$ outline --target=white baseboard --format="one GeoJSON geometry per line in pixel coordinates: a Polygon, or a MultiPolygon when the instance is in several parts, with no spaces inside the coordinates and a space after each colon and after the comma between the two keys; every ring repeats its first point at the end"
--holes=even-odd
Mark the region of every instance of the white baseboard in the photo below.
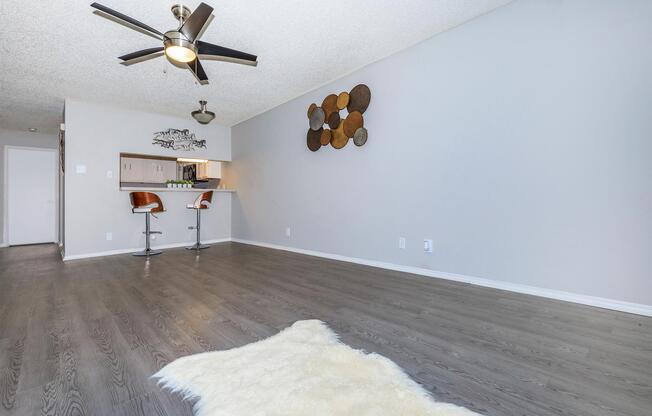
{"type": "Polygon", "coordinates": [[[279,245],[247,240],[232,238],[231,241],[240,243],[293,252],[313,256],[359,264],[391,270],[438,278],[509,291],[576,303],[596,307],[652,317],[652,305],[647,305],[621,301],[617,300],[543,288],[515,283],[500,281],[421,268],[339,255],[279,245]]]}
{"type": "MultiPolygon", "coordinates": [[[[102,257],[115,255],[126,254],[142,251],[143,247],[138,248],[120,249],[101,252],[86,253],[74,255],[67,255],[63,257],[63,261],[67,261],[97,257],[102,257]]],[[[152,246],[152,249],[167,249],[185,247],[195,244],[195,240],[190,242],[175,243],[155,246],[152,246]]],[[[232,241],[230,238],[221,238],[223,239],[203,240],[202,243],[207,244],[212,244],[232,241]]]]}
{"type": "Polygon", "coordinates": [[[3,248],[8,247],[8,244],[2,242],[1,244],[0,242],[0,248],[3,248]]]}

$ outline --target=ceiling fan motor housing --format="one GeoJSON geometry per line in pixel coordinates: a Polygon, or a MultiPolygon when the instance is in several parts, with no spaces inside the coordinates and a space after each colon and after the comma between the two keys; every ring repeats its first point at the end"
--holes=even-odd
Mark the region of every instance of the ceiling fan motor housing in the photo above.
{"type": "Polygon", "coordinates": [[[176,19],[180,21],[180,24],[184,24],[183,23],[191,14],[191,10],[187,7],[181,4],[176,4],[171,7],[171,10],[176,19]]]}
{"type": "Polygon", "coordinates": [[[181,32],[174,30],[165,32],[164,37],[164,47],[174,46],[178,46],[187,48],[192,50],[197,54],[197,47],[194,43],[189,41],[185,37],[181,32]]]}

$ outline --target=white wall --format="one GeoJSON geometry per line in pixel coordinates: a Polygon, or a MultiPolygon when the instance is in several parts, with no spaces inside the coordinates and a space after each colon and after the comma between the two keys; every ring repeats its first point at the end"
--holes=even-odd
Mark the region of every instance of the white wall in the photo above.
{"type": "MultiPolygon", "coordinates": [[[[121,152],[170,156],[179,156],[225,160],[231,160],[230,129],[214,123],[203,127],[191,118],[180,118],[103,106],[66,99],[65,115],[66,133],[65,219],[65,252],[67,257],[144,247],[144,215],[132,214],[129,199],[129,192],[119,191],[119,156],[121,152]],[[152,145],[153,133],[168,128],[190,129],[198,138],[207,140],[207,149],[201,149],[191,152],[175,151],[152,145]],[[81,164],[86,166],[87,174],[77,174],[74,167],[81,164]],[[106,232],[113,232],[113,241],[106,241],[106,232]],[[113,172],[113,178],[106,178],[109,170],[113,172]]],[[[153,245],[166,245],[194,241],[194,231],[188,230],[187,226],[195,224],[194,211],[184,208],[199,194],[189,193],[158,192],[167,210],[152,221],[152,229],[164,232],[153,241],[153,245]]],[[[202,239],[210,240],[230,237],[231,195],[227,193],[215,193],[212,208],[202,213],[202,239]]]]}
{"type": "Polygon", "coordinates": [[[56,135],[10,130],[0,128],[0,246],[5,245],[4,236],[4,197],[4,186],[5,180],[4,175],[5,169],[4,162],[5,164],[4,146],[8,145],[15,146],[35,147],[44,148],[58,148],[58,136],[56,135]]]}
{"type": "Polygon", "coordinates": [[[652,30],[652,2],[645,0],[594,1],[520,0],[359,71],[232,128],[233,161],[228,182],[239,191],[233,202],[233,237],[243,239],[490,279],[504,282],[652,305],[652,30]],[[348,90],[358,83],[367,83],[372,91],[372,102],[364,118],[370,140],[360,149],[351,144],[339,151],[329,147],[312,154],[304,145],[307,128],[306,109],[311,102],[319,103],[328,94],[348,90]],[[420,243],[425,237],[434,239],[434,254],[423,254],[420,243]],[[407,250],[398,250],[398,236],[407,237],[407,250]],[[285,226],[292,227],[292,238],[285,238],[285,226]]]}

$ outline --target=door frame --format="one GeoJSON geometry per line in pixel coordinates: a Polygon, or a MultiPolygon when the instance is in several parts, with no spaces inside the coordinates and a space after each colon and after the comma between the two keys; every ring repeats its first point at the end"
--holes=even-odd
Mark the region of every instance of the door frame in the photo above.
{"type": "Polygon", "coordinates": [[[10,145],[5,145],[3,150],[4,154],[3,191],[3,230],[2,243],[0,243],[0,247],[9,246],[8,232],[9,204],[8,190],[9,178],[9,171],[8,167],[9,153],[9,149],[38,151],[42,151],[54,153],[55,159],[55,171],[53,172],[55,180],[54,192],[55,198],[54,206],[55,204],[55,241],[52,242],[57,244],[59,237],[59,171],[59,161],[57,155],[59,149],[53,148],[34,147],[10,145]]]}

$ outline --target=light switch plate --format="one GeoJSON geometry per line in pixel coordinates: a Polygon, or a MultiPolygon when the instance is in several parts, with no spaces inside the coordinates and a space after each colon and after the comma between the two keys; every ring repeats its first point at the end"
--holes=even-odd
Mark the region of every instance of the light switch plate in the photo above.
{"type": "Polygon", "coordinates": [[[424,243],[423,246],[424,252],[428,253],[432,253],[433,251],[433,240],[429,239],[424,239],[424,243]]]}
{"type": "Polygon", "coordinates": [[[406,247],[406,238],[404,237],[399,237],[399,241],[398,245],[399,249],[405,249],[406,247]]]}
{"type": "Polygon", "coordinates": [[[81,164],[77,164],[76,166],[75,164],[75,172],[78,174],[85,174],[87,171],[86,165],[81,164]]]}
{"type": "Polygon", "coordinates": [[[106,173],[106,177],[110,179],[113,178],[113,172],[112,170],[108,170],[106,173]]]}

